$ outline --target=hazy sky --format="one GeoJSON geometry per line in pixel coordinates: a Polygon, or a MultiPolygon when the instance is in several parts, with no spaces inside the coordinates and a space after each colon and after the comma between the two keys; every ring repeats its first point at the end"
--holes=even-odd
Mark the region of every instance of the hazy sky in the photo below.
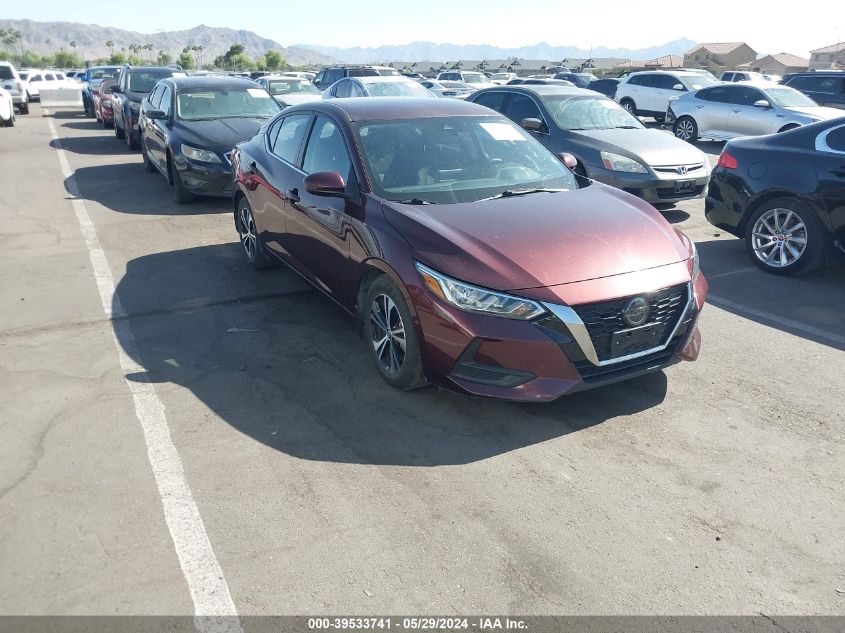
{"type": "Polygon", "coordinates": [[[421,40],[459,44],[486,44],[508,48],[546,41],[551,45],[599,46],[637,48],[658,45],[684,36],[697,41],[745,41],[761,54],[786,51],[806,57],[810,50],[835,43],[845,38],[845,0],[818,0],[807,4],[808,10],[790,11],[787,19],[779,5],[747,0],[709,0],[705,2],[632,2],[628,0],[536,0],[525,2],[493,0],[428,0],[424,2],[324,0],[305,2],[274,0],[179,2],[149,5],[144,2],[33,0],[18,3],[6,2],[0,17],[91,23],[145,32],[187,29],[202,23],[212,26],[247,29],[286,45],[305,43],[341,46],[376,46],[421,40]]]}

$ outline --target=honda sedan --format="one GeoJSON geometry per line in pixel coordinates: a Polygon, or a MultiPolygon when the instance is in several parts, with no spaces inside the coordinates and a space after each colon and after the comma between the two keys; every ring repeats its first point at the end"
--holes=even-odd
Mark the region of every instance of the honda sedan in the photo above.
{"type": "Polygon", "coordinates": [[[357,319],[374,365],[388,383],[402,389],[414,389],[430,382],[471,394],[516,400],[547,401],[571,392],[657,371],[679,359],[695,360],[701,347],[697,322],[707,291],[693,243],[647,203],[622,191],[587,181],[579,184],[565,163],[510,120],[481,106],[454,99],[364,98],[327,100],[288,108],[249,142],[238,145],[232,156],[235,180],[234,221],[247,261],[258,269],[283,261],[357,319]]]}

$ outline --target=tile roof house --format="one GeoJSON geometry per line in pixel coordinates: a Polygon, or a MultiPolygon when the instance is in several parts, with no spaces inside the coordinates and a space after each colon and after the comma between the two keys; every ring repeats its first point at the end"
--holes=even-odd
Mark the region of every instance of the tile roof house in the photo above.
{"type": "Polygon", "coordinates": [[[794,55],[786,53],[779,53],[765,56],[757,60],[743,64],[737,67],[738,70],[746,69],[755,72],[759,72],[765,74],[784,75],[790,73],[806,71],[809,66],[810,60],[794,55]]]}
{"type": "Polygon", "coordinates": [[[757,57],[756,51],[743,42],[725,42],[721,43],[708,43],[700,44],[687,51],[684,55],[684,67],[693,68],[704,68],[718,76],[723,70],[732,70],[743,64],[755,61],[757,57]]]}
{"type": "Polygon", "coordinates": [[[683,57],[676,55],[668,55],[649,60],[628,60],[618,63],[613,67],[614,71],[622,71],[633,72],[647,70],[659,70],[671,68],[679,68],[683,67],[683,57]]]}
{"type": "Polygon", "coordinates": [[[810,71],[811,70],[845,69],[845,42],[840,42],[835,44],[811,51],[811,56],[809,66],[810,71]]]}

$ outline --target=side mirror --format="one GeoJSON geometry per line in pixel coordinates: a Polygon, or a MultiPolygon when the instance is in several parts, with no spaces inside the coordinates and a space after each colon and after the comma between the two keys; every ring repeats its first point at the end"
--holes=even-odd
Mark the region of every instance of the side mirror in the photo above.
{"type": "Polygon", "coordinates": [[[686,90],[684,85],[680,83],[673,85],[673,90],[680,91],[684,91],[686,90]]]}
{"type": "Polygon", "coordinates": [[[109,87],[109,92],[112,93],[121,93],[121,91],[119,85],[113,85],[109,87]]]}
{"type": "Polygon", "coordinates": [[[754,107],[763,108],[769,108],[770,104],[768,100],[762,99],[761,100],[755,101],[753,104],[754,107]]]}
{"type": "Polygon", "coordinates": [[[342,176],[336,172],[324,171],[310,174],[306,177],[304,182],[305,190],[313,195],[329,197],[346,197],[346,185],[342,176]]]}
{"type": "Polygon", "coordinates": [[[571,170],[574,170],[577,166],[577,159],[571,154],[567,152],[562,152],[558,154],[559,159],[571,170]]]}
{"type": "Polygon", "coordinates": [[[151,120],[162,120],[166,118],[166,115],[164,111],[160,110],[151,109],[146,111],[145,114],[146,117],[151,120]]]}
{"type": "Polygon", "coordinates": [[[540,132],[545,131],[545,125],[540,119],[536,118],[526,118],[522,120],[521,125],[525,130],[530,131],[536,131],[540,132]]]}

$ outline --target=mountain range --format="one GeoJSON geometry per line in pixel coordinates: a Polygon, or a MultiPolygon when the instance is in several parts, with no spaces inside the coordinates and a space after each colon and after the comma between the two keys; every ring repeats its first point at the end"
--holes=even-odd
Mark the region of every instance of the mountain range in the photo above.
{"type": "Polygon", "coordinates": [[[71,52],[70,42],[75,41],[77,54],[86,59],[106,58],[111,53],[105,43],[112,40],[115,52],[135,44],[153,44],[153,56],[162,50],[177,58],[185,46],[195,45],[203,47],[203,60],[210,62],[217,56],[226,52],[232,44],[243,44],[246,53],[254,57],[262,55],[269,49],[278,50],[289,64],[296,65],[329,64],[339,61],[332,56],[297,46],[285,47],[274,40],[262,37],[250,31],[211,27],[204,25],[181,31],[166,31],[149,34],[96,25],[66,22],[38,22],[30,20],[0,19],[0,29],[13,29],[21,32],[21,48],[41,55],[53,53],[62,48],[71,52]]]}
{"type": "Polygon", "coordinates": [[[549,60],[600,58],[611,58],[645,60],[671,54],[681,55],[698,43],[685,37],[662,45],[639,49],[613,48],[604,46],[594,47],[591,51],[572,46],[553,46],[544,42],[534,45],[515,48],[503,48],[486,45],[470,45],[438,44],[431,42],[413,42],[408,44],[374,47],[357,47],[345,48],[308,44],[298,44],[297,46],[314,50],[349,63],[371,63],[389,61],[405,61],[409,62],[430,61],[445,61],[519,58],[549,60]]]}

